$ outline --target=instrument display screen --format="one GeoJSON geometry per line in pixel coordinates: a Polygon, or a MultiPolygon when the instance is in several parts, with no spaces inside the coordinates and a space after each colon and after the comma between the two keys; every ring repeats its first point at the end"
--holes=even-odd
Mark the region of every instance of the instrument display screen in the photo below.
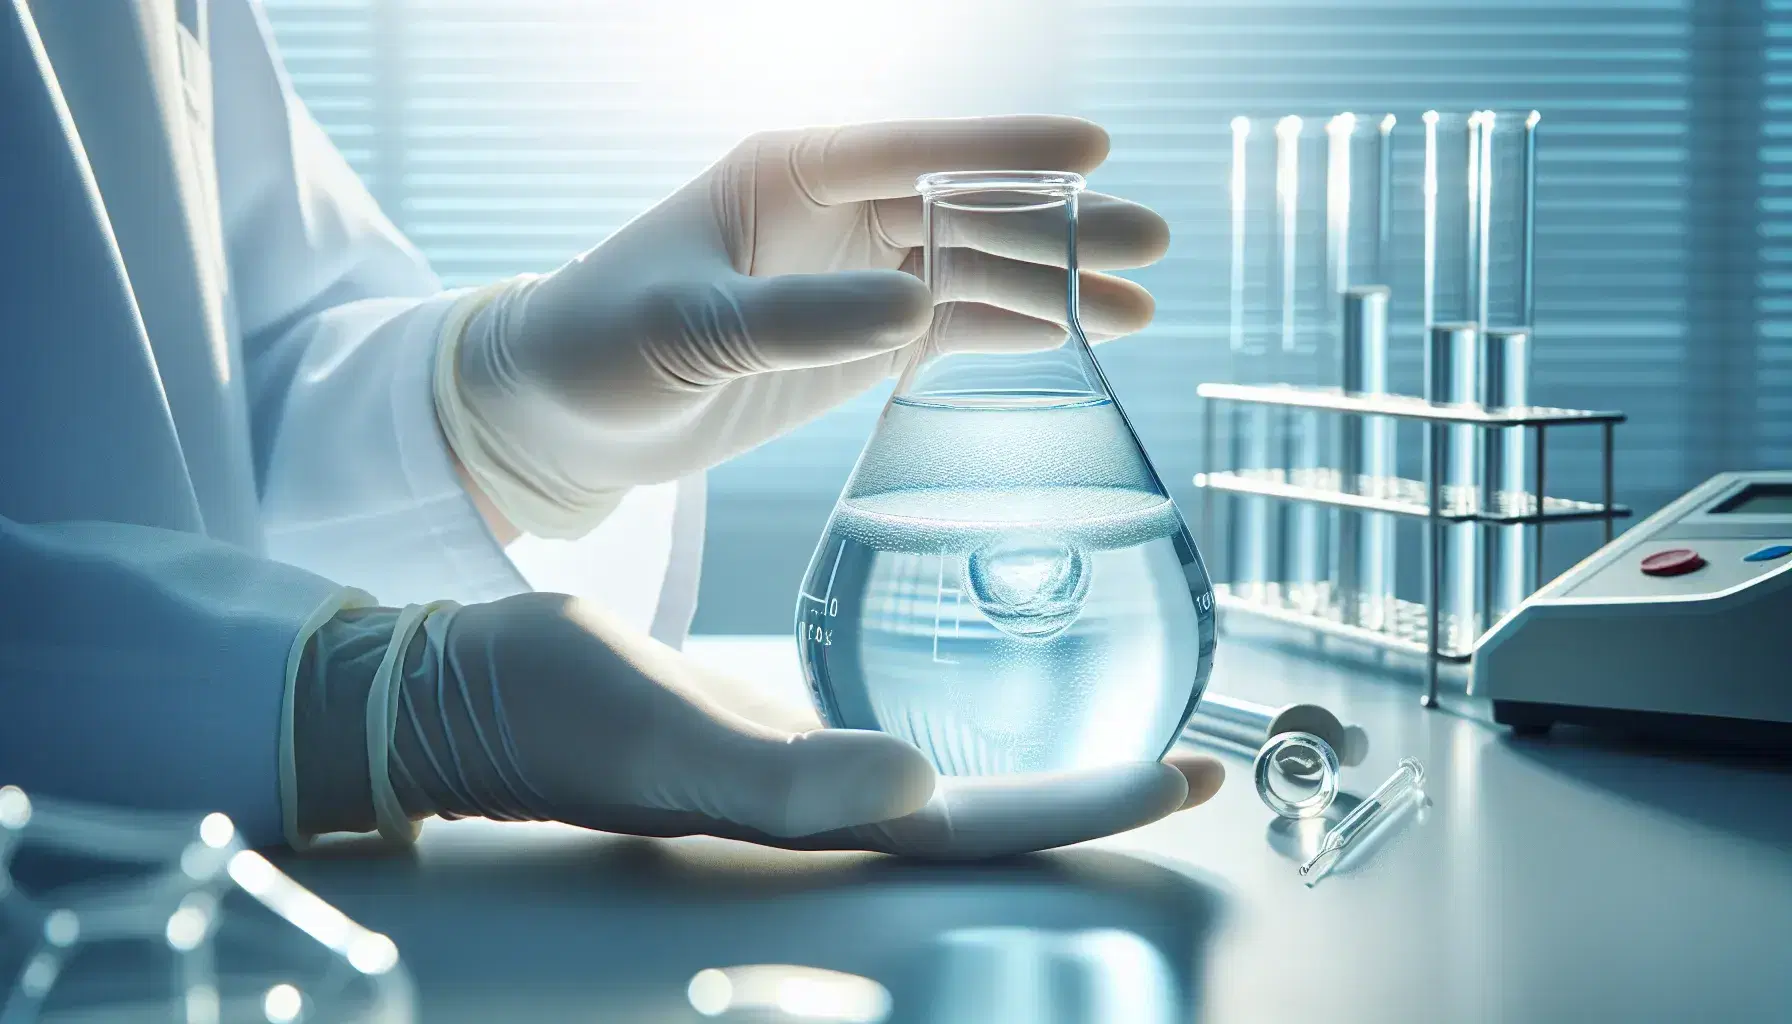
{"type": "Polygon", "coordinates": [[[1748,486],[1710,511],[1714,514],[1767,515],[1792,517],[1792,484],[1778,483],[1756,483],[1748,486]]]}

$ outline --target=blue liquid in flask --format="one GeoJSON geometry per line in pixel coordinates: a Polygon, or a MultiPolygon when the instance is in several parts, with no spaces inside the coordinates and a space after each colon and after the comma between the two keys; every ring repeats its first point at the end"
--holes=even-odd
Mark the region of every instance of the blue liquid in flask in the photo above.
{"type": "Polygon", "coordinates": [[[983,775],[1050,771],[1160,758],[1173,744],[1204,690],[1214,651],[1213,597],[1206,571],[1186,528],[1115,403],[1104,393],[1009,390],[899,396],[890,402],[825,530],[798,599],[797,628],[802,661],[817,709],[830,726],[881,730],[915,744],[943,775],[983,775]]]}
{"type": "Polygon", "coordinates": [[[1174,743],[1205,688],[1214,652],[1213,593],[1201,556],[1088,349],[1078,313],[1077,198],[1084,181],[1070,172],[998,172],[925,174],[916,184],[923,198],[924,274],[936,304],[928,335],[914,352],[824,531],[797,600],[796,626],[802,665],[817,709],[829,726],[881,730],[913,743],[947,775],[1031,773],[1158,759],[1174,743]]]}

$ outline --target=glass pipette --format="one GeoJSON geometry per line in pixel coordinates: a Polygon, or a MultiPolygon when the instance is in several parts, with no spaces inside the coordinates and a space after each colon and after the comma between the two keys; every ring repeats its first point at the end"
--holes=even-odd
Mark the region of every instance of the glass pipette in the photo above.
{"type": "Polygon", "coordinates": [[[1300,867],[1300,874],[1312,884],[1323,875],[1352,842],[1389,811],[1401,805],[1420,789],[1424,775],[1423,768],[1414,758],[1403,758],[1394,773],[1368,797],[1360,803],[1324,836],[1317,852],[1300,867]]]}

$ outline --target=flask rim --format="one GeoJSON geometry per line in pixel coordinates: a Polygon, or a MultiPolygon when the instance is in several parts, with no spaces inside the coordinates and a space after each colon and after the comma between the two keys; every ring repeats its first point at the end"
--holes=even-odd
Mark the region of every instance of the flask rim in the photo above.
{"type": "Polygon", "coordinates": [[[916,191],[927,198],[965,193],[993,191],[1017,192],[1066,197],[1085,190],[1086,182],[1083,176],[1074,172],[1058,170],[1014,170],[988,169],[932,172],[919,176],[916,181],[916,191]]]}

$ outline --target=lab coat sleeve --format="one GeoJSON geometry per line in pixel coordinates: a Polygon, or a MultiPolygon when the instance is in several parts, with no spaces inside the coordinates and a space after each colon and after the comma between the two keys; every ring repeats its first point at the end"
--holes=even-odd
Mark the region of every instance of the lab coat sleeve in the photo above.
{"type": "Polygon", "coordinates": [[[425,260],[398,232],[295,94],[274,51],[271,34],[256,0],[214,0],[211,43],[223,221],[252,411],[270,555],[370,590],[388,605],[445,598],[471,603],[543,586],[596,599],[668,643],[680,644],[694,609],[703,515],[702,478],[632,493],[616,516],[585,540],[553,545],[522,543],[507,558],[466,495],[437,424],[430,384],[439,333],[459,294],[443,292],[425,260]]]}
{"type": "Polygon", "coordinates": [[[5,713],[0,715],[0,782],[88,803],[160,810],[227,813],[253,845],[272,844],[283,839],[276,739],[280,732],[286,666],[314,630],[344,605],[365,602],[366,596],[309,573],[191,533],[89,521],[26,526],[0,516],[0,693],[5,693],[5,713]]]}
{"type": "Polygon", "coordinates": [[[457,294],[444,292],[424,260],[398,233],[296,97],[276,57],[262,11],[250,0],[216,0],[211,5],[211,53],[220,208],[250,410],[268,553],[273,557],[364,588],[390,603],[441,598],[488,600],[528,589],[464,492],[436,426],[429,384],[439,329],[457,294]]]}

